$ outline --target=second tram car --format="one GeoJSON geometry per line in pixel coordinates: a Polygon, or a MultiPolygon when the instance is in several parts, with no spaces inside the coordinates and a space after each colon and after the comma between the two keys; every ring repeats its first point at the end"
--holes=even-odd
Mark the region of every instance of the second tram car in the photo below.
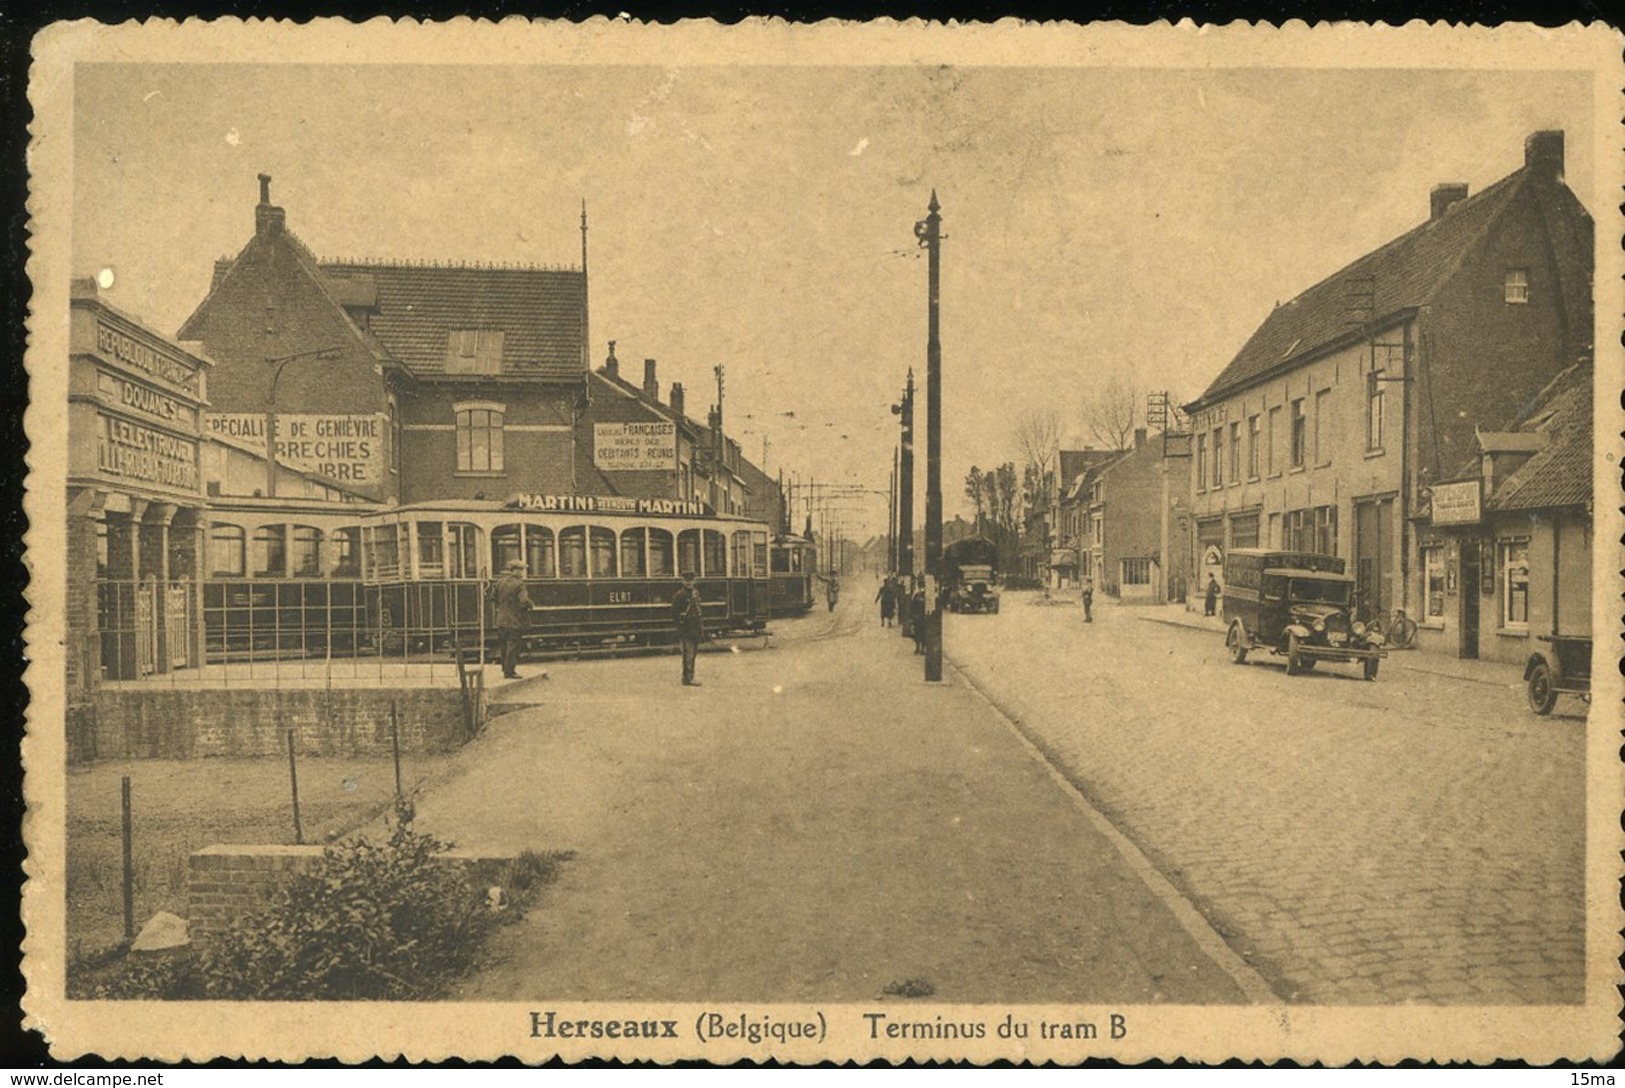
{"type": "Polygon", "coordinates": [[[613,497],[523,495],[504,502],[470,500],[412,504],[341,520],[332,514],[308,515],[304,521],[334,523],[255,525],[253,561],[238,562],[235,554],[248,539],[248,526],[217,520],[211,533],[211,577],[204,585],[205,645],[214,661],[250,656],[428,652],[475,646],[494,637],[490,580],[513,559],[522,560],[533,609],[525,641],[531,648],[588,650],[659,644],[676,639],[669,604],[684,572],[695,574],[709,635],[750,634],[764,629],[770,610],[768,527],[761,522],[713,515],[705,503],[613,497]]]}
{"type": "Polygon", "coordinates": [[[770,584],[770,611],[773,616],[799,615],[810,610],[814,602],[814,584],[817,568],[817,550],[813,541],[805,537],[782,533],[772,539],[770,584]]]}

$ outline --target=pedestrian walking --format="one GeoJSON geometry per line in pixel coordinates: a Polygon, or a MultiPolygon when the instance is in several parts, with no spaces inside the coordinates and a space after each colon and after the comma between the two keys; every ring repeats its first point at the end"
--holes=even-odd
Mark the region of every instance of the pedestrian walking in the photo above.
{"type": "Polygon", "coordinates": [[[493,586],[491,591],[495,606],[495,618],[503,676],[510,679],[518,679],[517,660],[533,603],[527,592],[523,578],[525,566],[522,560],[516,559],[508,563],[503,574],[493,586]]]}
{"type": "Polygon", "coordinates": [[[914,653],[919,656],[926,653],[926,596],[924,588],[921,586],[915,589],[910,601],[911,632],[915,645],[914,653]]]}
{"type": "Polygon", "coordinates": [[[700,686],[695,677],[695,669],[698,645],[703,636],[703,614],[694,574],[690,572],[683,572],[681,586],[674,595],[671,604],[672,612],[682,652],[682,683],[686,686],[700,686]]]}
{"type": "Polygon", "coordinates": [[[838,600],[839,592],[839,583],[835,576],[831,575],[826,581],[826,595],[828,611],[833,611],[838,600]]]}
{"type": "Polygon", "coordinates": [[[1214,575],[1210,572],[1205,594],[1204,616],[1214,616],[1216,612],[1217,601],[1220,593],[1220,588],[1214,575]]]}
{"type": "Polygon", "coordinates": [[[1092,623],[1092,610],[1093,588],[1091,579],[1084,579],[1082,583],[1081,597],[1086,623],[1092,623]]]}
{"type": "Polygon", "coordinates": [[[880,614],[882,626],[887,628],[891,626],[897,607],[897,597],[899,588],[893,576],[889,575],[881,583],[876,599],[880,606],[880,614]]]}

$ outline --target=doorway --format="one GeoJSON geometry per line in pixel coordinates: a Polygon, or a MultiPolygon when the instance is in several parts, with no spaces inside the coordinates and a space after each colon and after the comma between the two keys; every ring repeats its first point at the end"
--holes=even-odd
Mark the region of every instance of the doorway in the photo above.
{"type": "Polygon", "coordinates": [[[1468,537],[1460,540],[1461,568],[1460,591],[1461,612],[1460,633],[1458,656],[1465,659],[1474,659],[1478,658],[1481,579],[1481,548],[1479,539],[1468,537]]]}
{"type": "Polygon", "coordinates": [[[1354,544],[1357,613],[1368,620],[1386,616],[1395,604],[1393,585],[1394,570],[1393,497],[1359,501],[1354,504],[1355,523],[1354,544]]]}

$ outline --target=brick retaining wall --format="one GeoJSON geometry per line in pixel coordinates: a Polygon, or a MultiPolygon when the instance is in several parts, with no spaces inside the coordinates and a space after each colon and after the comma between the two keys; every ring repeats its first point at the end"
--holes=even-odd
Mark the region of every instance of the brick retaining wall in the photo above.
{"type": "Polygon", "coordinates": [[[95,693],[92,711],[68,716],[70,760],[268,756],[286,753],[286,731],[293,728],[298,752],[310,755],[382,755],[391,752],[390,704],[397,704],[402,752],[416,753],[453,751],[466,741],[462,695],[458,689],[381,689],[102,690],[95,693]]]}
{"type": "MultiPolygon", "coordinates": [[[[194,945],[205,943],[227,932],[234,920],[264,908],[277,888],[294,875],[311,870],[324,854],[321,845],[250,845],[226,844],[211,846],[192,853],[188,859],[188,933],[194,945]]],[[[438,862],[466,866],[475,888],[498,884],[511,858],[478,855],[453,849],[435,857],[438,862]]]]}

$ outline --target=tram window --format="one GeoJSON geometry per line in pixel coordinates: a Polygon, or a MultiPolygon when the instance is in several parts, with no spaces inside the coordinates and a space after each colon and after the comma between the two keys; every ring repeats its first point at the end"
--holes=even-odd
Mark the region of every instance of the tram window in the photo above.
{"type": "Polygon", "coordinates": [[[290,567],[292,576],[306,578],[320,576],[322,572],[321,561],[321,548],[322,532],[313,526],[297,525],[291,529],[290,567]]]}
{"type": "Polygon", "coordinates": [[[752,548],[753,554],[752,569],[754,577],[761,578],[766,577],[768,573],[768,544],[766,532],[754,532],[752,536],[752,548]]]}
{"type": "Polygon", "coordinates": [[[788,573],[790,568],[792,549],[782,546],[773,549],[771,560],[771,568],[774,573],[788,573]]]}
{"type": "Polygon", "coordinates": [[[638,527],[622,531],[620,538],[620,552],[621,572],[624,577],[643,577],[647,575],[645,529],[638,527]]]}
{"type": "Polygon", "coordinates": [[[399,576],[398,526],[390,524],[372,527],[364,537],[366,565],[371,577],[382,579],[392,579],[399,576]]]}
{"type": "Polygon", "coordinates": [[[732,569],[736,576],[744,576],[750,569],[751,535],[749,530],[736,530],[732,537],[732,569]]]}
{"type": "Polygon", "coordinates": [[[673,561],[673,537],[670,531],[652,527],[648,531],[648,574],[654,577],[670,577],[676,573],[673,561]]]}
{"type": "Polygon", "coordinates": [[[590,548],[592,560],[592,577],[597,578],[609,578],[616,576],[616,535],[613,529],[594,526],[589,529],[590,548]]]}
{"type": "Polygon", "coordinates": [[[252,564],[254,577],[284,577],[286,573],[286,546],[285,527],[281,525],[265,525],[256,530],[252,544],[252,564]]]}
{"type": "Polygon", "coordinates": [[[447,524],[447,538],[448,576],[452,578],[478,578],[479,530],[475,524],[452,522],[447,524]]]}
{"type": "Polygon", "coordinates": [[[506,571],[508,564],[515,560],[522,560],[521,543],[522,527],[518,524],[504,524],[494,529],[491,534],[492,550],[492,564],[491,569],[496,575],[506,571]]]}
{"type": "Polygon", "coordinates": [[[529,576],[535,578],[554,578],[554,538],[552,530],[546,526],[534,525],[526,525],[525,531],[527,571],[529,576]]]}
{"type": "Polygon", "coordinates": [[[559,546],[560,576],[568,578],[585,578],[587,573],[586,544],[586,527],[578,525],[559,530],[559,546]]]}
{"type": "Polygon", "coordinates": [[[218,523],[212,526],[209,551],[211,574],[216,577],[242,577],[245,571],[245,530],[240,526],[218,523]]]}
{"type": "Polygon", "coordinates": [[[678,574],[699,576],[700,572],[700,529],[688,529],[680,532],[677,539],[678,574]]]}
{"type": "Polygon", "coordinates": [[[722,531],[702,530],[704,572],[707,577],[727,577],[727,537],[722,531]]]}
{"type": "Polygon", "coordinates": [[[331,539],[335,552],[335,565],[333,571],[334,577],[357,577],[360,573],[359,529],[355,527],[343,527],[333,531],[331,539]]]}
{"type": "Polygon", "coordinates": [[[445,575],[445,564],[443,523],[438,521],[425,521],[416,523],[417,576],[424,578],[439,578],[445,575]]]}

